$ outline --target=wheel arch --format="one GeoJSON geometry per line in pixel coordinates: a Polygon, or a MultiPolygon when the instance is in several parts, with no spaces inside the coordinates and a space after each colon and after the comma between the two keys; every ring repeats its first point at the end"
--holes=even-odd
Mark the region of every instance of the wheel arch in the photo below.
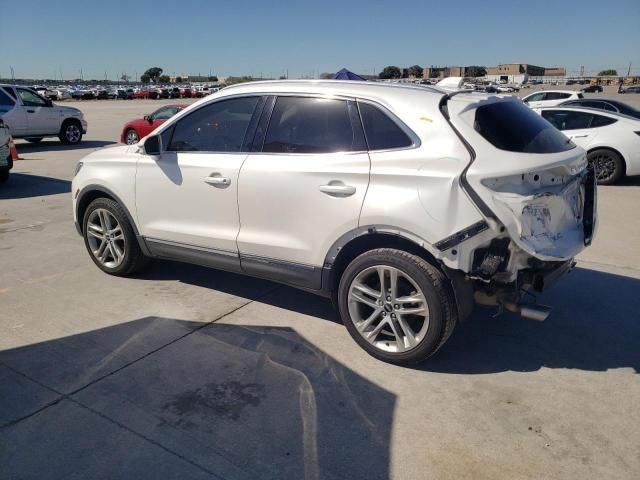
{"type": "Polygon", "coordinates": [[[620,156],[623,160],[624,168],[623,176],[626,175],[626,171],[628,170],[628,164],[627,160],[623,154],[618,150],[614,148],[607,145],[598,145],[600,146],[596,146],[590,147],[587,151],[587,155],[588,155],[597,150],[608,150],[613,152],[620,156]]]}
{"type": "Polygon", "coordinates": [[[78,220],[80,233],[83,233],[83,219],[87,208],[92,201],[99,198],[108,198],[118,203],[125,212],[135,234],[139,238],[139,231],[133,217],[125,204],[118,196],[109,189],[103,186],[97,185],[88,185],[81,190],[77,197],[76,206],[76,217],[78,220]]]}
{"type": "Polygon", "coordinates": [[[447,267],[434,256],[430,249],[435,250],[427,242],[407,231],[387,226],[366,226],[353,230],[342,236],[333,244],[327,255],[323,266],[322,283],[322,288],[326,295],[331,297],[333,302],[337,305],[337,297],[338,285],[342,274],[352,260],[364,252],[379,248],[395,248],[419,256],[442,272],[450,282],[456,301],[458,319],[463,320],[471,314],[474,305],[473,296],[473,287],[470,281],[466,280],[463,272],[453,270],[447,267]]]}

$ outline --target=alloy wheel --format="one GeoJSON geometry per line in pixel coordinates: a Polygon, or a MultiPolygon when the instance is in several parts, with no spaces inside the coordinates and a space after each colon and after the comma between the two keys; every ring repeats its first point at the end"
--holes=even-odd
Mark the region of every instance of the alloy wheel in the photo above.
{"type": "Polygon", "coordinates": [[[351,320],[362,337],[375,347],[386,352],[397,353],[405,352],[417,347],[424,338],[429,328],[429,308],[423,292],[414,279],[404,272],[394,267],[383,265],[376,265],[363,270],[352,280],[348,294],[348,309],[351,320]]]}
{"type": "Polygon", "coordinates": [[[599,181],[605,181],[611,178],[615,174],[616,166],[616,162],[614,157],[606,153],[599,153],[598,155],[591,159],[593,163],[595,170],[596,179],[599,181]]]}
{"type": "Polygon", "coordinates": [[[71,143],[76,143],[80,140],[81,136],[81,132],[78,126],[74,123],[70,123],[67,127],[65,131],[65,136],[67,140],[71,143]]]}
{"type": "Polygon", "coordinates": [[[139,139],[137,134],[134,130],[130,130],[128,131],[127,131],[125,140],[127,145],[132,145],[138,143],[139,139]]]}
{"type": "Polygon", "coordinates": [[[125,240],[123,231],[121,226],[113,214],[105,209],[100,208],[92,211],[87,221],[86,234],[90,250],[97,261],[102,265],[108,268],[116,268],[122,263],[125,257],[125,240]]]}

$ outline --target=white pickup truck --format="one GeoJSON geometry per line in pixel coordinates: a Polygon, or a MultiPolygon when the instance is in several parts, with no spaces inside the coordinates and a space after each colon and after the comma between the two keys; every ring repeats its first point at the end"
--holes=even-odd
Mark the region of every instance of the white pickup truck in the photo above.
{"type": "Polygon", "coordinates": [[[0,116],[8,127],[13,138],[23,138],[34,143],[40,142],[43,138],[57,136],[63,144],[78,144],[87,130],[87,122],[82,112],[76,108],[57,105],[50,100],[44,98],[30,88],[21,86],[0,84],[0,116]]]}

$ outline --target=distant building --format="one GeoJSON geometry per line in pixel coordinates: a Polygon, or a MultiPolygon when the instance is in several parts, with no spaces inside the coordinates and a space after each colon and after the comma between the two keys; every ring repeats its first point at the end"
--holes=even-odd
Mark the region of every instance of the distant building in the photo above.
{"type": "Polygon", "coordinates": [[[566,76],[566,70],[562,67],[554,67],[548,68],[527,64],[522,64],[500,64],[495,67],[487,67],[487,73],[486,78],[490,81],[497,82],[522,83],[528,81],[529,77],[543,78],[548,76],[553,77],[562,77],[566,76]]]}

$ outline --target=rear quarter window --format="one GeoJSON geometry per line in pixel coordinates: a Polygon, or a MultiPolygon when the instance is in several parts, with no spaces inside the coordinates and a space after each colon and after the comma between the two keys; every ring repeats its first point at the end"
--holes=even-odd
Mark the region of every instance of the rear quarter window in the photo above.
{"type": "Polygon", "coordinates": [[[502,150],[521,153],[555,153],[569,150],[575,147],[565,136],[539,115],[522,103],[514,101],[492,103],[479,107],[476,111],[474,128],[480,135],[497,148],[502,150]]]}

